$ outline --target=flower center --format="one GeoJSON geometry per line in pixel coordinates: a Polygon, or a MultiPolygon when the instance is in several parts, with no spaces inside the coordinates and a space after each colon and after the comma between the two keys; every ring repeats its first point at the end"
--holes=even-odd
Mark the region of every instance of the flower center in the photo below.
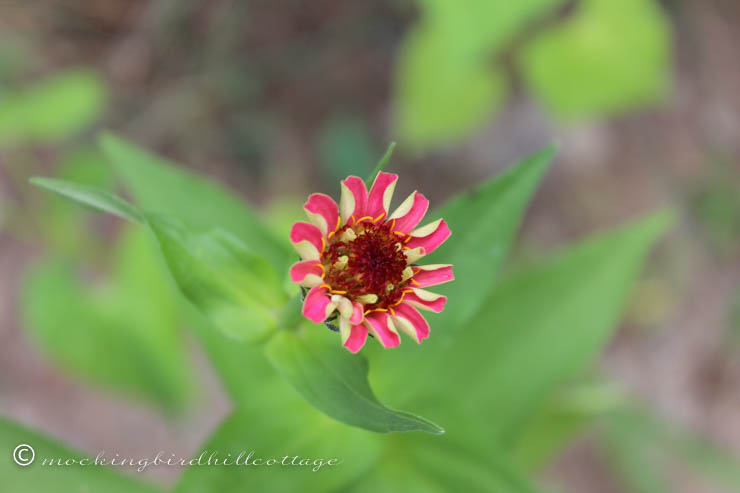
{"type": "Polygon", "coordinates": [[[404,254],[402,237],[392,231],[390,225],[362,222],[342,227],[330,238],[328,247],[322,258],[322,263],[325,269],[325,281],[333,290],[343,294],[353,301],[362,301],[368,309],[387,308],[394,305],[402,298],[404,285],[408,282],[404,279],[404,270],[407,266],[407,260],[404,254]]]}

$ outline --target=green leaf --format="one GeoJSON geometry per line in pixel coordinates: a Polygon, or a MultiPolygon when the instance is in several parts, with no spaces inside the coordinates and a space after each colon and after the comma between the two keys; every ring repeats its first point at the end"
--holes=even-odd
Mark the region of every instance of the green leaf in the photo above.
{"type": "Polygon", "coordinates": [[[278,463],[272,466],[260,465],[213,467],[191,467],[186,470],[175,489],[175,493],[201,493],[205,492],[236,493],[247,491],[345,491],[353,481],[371,469],[376,463],[381,452],[379,436],[338,423],[325,417],[310,407],[280,379],[272,377],[252,386],[252,391],[263,397],[258,405],[239,409],[224,422],[202,448],[207,454],[217,451],[219,458],[231,454],[235,459],[242,453],[253,453],[252,459],[276,459],[278,463]],[[297,456],[296,464],[307,459],[310,466],[281,465],[284,457],[288,464],[297,456]],[[338,464],[325,464],[332,459],[338,459],[338,464]],[[311,470],[318,466],[318,471],[311,470]]]}
{"type": "MultiPolygon", "coordinates": [[[[157,493],[157,489],[118,473],[107,467],[74,465],[70,466],[51,466],[42,464],[43,459],[71,459],[82,460],[83,455],[56,443],[47,437],[0,417],[0,448],[5,452],[0,459],[0,475],[5,491],[30,492],[80,493],[85,492],[124,493],[157,493]],[[29,444],[35,450],[35,460],[30,466],[22,467],[13,462],[12,451],[20,444],[29,444]]],[[[29,459],[30,451],[21,456],[29,459]]]]}
{"type": "Polygon", "coordinates": [[[468,56],[464,51],[458,51],[450,39],[431,29],[419,26],[409,34],[402,48],[395,84],[395,103],[397,114],[397,124],[402,136],[409,145],[420,148],[434,147],[459,140],[484,122],[493,110],[502,104],[508,90],[504,74],[482,63],[475,57],[468,56]]]}
{"type": "Polygon", "coordinates": [[[373,393],[367,381],[368,365],[364,357],[351,354],[337,344],[327,343],[321,340],[318,329],[313,328],[302,335],[292,332],[282,332],[275,336],[266,349],[268,357],[278,371],[314,406],[334,419],[355,426],[381,433],[418,430],[436,434],[444,433],[444,430],[437,425],[423,418],[406,412],[391,410],[381,404],[373,393]]]}
{"type": "Polygon", "coordinates": [[[456,281],[431,289],[450,298],[445,309],[439,316],[431,316],[431,322],[438,330],[435,337],[446,338],[456,337],[459,328],[463,327],[490,294],[496,274],[508,254],[526,207],[555,154],[557,148],[553,144],[522,161],[478,188],[452,199],[430,215],[431,218],[442,218],[446,220],[452,232],[450,239],[437,250],[422,260],[427,264],[452,264],[456,281]]]}
{"type": "Polygon", "coordinates": [[[275,330],[286,296],[281,287],[280,279],[273,268],[261,257],[250,252],[237,238],[222,230],[216,230],[205,233],[194,233],[179,221],[170,217],[153,214],[144,215],[133,206],[116,196],[105,191],[58,180],[36,178],[32,180],[66,197],[102,212],[110,212],[121,217],[136,219],[137,222],[145,221],[155,236],[170,271],[183,294],[212,320],[217,327],[232,337],[254,343],[262,341],[275,330]]]}
{"type": "Polygon", "coordinates": [[[515,463],[527,471],[537,471],[547,466],[557,454],[585,428],[627,407],[630,403],[624,391],[616,384],[605,382],[581,382],[567,386],[558,392],[535,410],[533,415],[522,428],[510,450],[510,454],[515,463]]]}
{"type": "Polygon", "coordinates": [[[532,493],[536,490],[528,482],[520,472],[516,470],[504,456],[490,453],[485,457],[472,452],[464,446],[456,445],[449,436],[441,437],[432,437],[418,435],[404,435],[397,439],[388,440],[389,444],[380,461],[369,474],[357,481],[355,487],[349,490],[354,493],[367,493],[380,491],[395,492],[443,493],[454,491],[462,491],[474,493],[532,493]]]}
{"type": "Polygon", "coordinates": [[[740,458],[714,445],[701,437],[697,436],[645,411],[637,409],[631,409],[619,413],[615,413],[605,420],[600,430],[600,436],[609,458],[619,470],[621,479],[636,491],[671,491],[665,487],[648,490],[658,484],[666,483],[654,473],[660,465],[667,466],[679,462],[682,468],[689,468],[718,484],[722,484],[734,489],[740,488],[740,458]]]}
{"type": "Polygon", "coordinates": [[[50,260],[36,267],[27,275],[21,299],[25,325],[39,345],[57,364],[91,381],[139,395],[158,403],[171,412],[181,409],[191,394],[191,377],[179,324],[176,301],[171,290],[170,281],[161,269],[161,261],[148,233],[138,229],[127,229],[115,253],[115,269],[107,282],[86,286],[77,277],[66,261],[50,260]]]}
{"type": "Polygon", "coordinates": [[[90,125],[102,113],[106,97],[106,90],[100,77],[93,72],[81,70],[71,70],[53,76],[45,80],[16,91],[9,91],[0,98],[0,144],[19,145],[42,141],[56,141],[72,136],[90,125]]]}
{"type": "Polygon", "coordinates": [[[619,319],[622,306],[650,248],[672,221],[669,213],[656,214],[565,250],[551,260],[521,271],[500,283],[460,334],[450,341],[432,336],[422,346],[424,355],[414,362],[414,372],[404,371],[403,393],[393,391],[402,364],[389,358],[379,359],[378,376],[393,376],[386,382],[380,381],[375,385],[404,405],[411,405],[425,414],[433,410],[438,418],[448,424],[448,432],[454,436],[464,435],[472,443],[476,442],[485,447],[491,443],[511,443],[524,424],[552,391],[587,367],[607,341],[619,319]],[[451,402],[440,389],[452,389],[466,396],[463,402],[451,402]]]}
{"type": "Polygon", "coordinates": [[[67,198],[94,210],[112,214],[135,223],[142,223],[143,219],[138,210],[130,204],[119,197],[105,190],[62,180],[40,177],[34,177],[29,180],[33,184],[45,188],[67,198]]]}
{"type": "Polygon", "coordinates": [[[606,0],[585,0],[579,3],[573,17],[536,37],[524,50],[520,62],[526,81],[531,89],[550,110],[563,117],[588,117],[621,112],[663,99],[667,93],[671,63],[671,34],[668,20],[659,3],[654,0],[628,0],[621,2],[606,0]]]}
{"type": "Polygon", "coordinates": [[[295,254],[288,241],[277,238],[245,204],[232,193],[214,183],[179,168],[174,164],[141,149],[111,134],[104,134],[100,139],[100,146],[131,193],[140,209],[179,218],[196,230],[222,228],[236,235],[250,251],[265,258],[281,273],[295,259],[295,254]]]}
{"type": "Polygon", "coordinates": [[[608,340],[619,319],[623,305],[652,245],[666,230],[673,218],[669,213],[659,213],[567,249],[550,261],[524,271],[503,282],[485,302],[481,310],[467,326],[466,337],[456,343],[456,352],[466,357],[454,360],[454,369],[429,375],[437,385],[459,385],[463,374],[466,378],[464,389],[471,397],[467,405],[486,409],[489,433],[498,438],[514,435],[518,427],[554,388],[575,375],[590,363],[608,340]]]}
{"type": "Polygon", "coordinates": [[[509,91],[506,73],[495,61],[505,46],[526,23],[545,13],[563,0],[521,0],[514,2],[503,0],[466,0],[464,6],[448,0],[417,0],[422,15],[420,21],[410,29],[402,45],[394,85],[394,103],[396,110],[396,122],[406,145],[412,145],[422,149],[437,148],[460,140],[481,126],[504,103],[509,91]]]}
{"type": "Polygon", "coordinates": [[[604,449],[606,461],[614,471],[623,488],[633,493],[668,493],[671,489],[666,478],[665,463],[666,456],[661,456],[654,447],[648,447],[643,437],[635,433],[632,424],[622,416],[615,415],[608,420],[600,435],[601,444],[604,449]]]}
{"type": "Polygon", "coordinates": [[[275,330],[281,310],[287,299],[281,288],[280,280],[272,267],[262,258],[249,252],[239,240],[225,232],[219,230],[201,234],[193,234],[178,221],[162,216],[151,215],[146,219],[161,249],[169,269],[182,292],[195,305],[221,330],[232,337],[254,343],[263,341],[275,330]]]}

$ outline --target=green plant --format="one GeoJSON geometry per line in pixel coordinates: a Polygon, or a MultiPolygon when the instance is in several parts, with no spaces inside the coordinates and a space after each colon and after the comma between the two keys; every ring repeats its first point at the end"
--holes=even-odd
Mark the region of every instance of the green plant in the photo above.
{"type": "MultiPolygon", "coordinates": [[[[32,182],[94,209],[110,213],[144,227],[161,252],[166,267],[187,304],[177,304],[235,402],[235,411],[203,448],[236,453],[249,445],[268,455],[300,454],[342,457],[344,466],[327,475],[305,470],[276,475],[267,469],[246,472],[227,467],[192,467],[181,478],[176,491],[241,491],[245,488],[294,489],[310,480],[312,491],[414,491],[445,491],[465,487],[472,491],[534,491],[513,461],[530,424],[553,393],[586,368],[612,332],[624,301],[650,247],[672,222],[670,214],[661,212],[559,252],[551,258],[498,281],[497,274],[511,244],[525,208],[555,151],[548,147],[475,190],[452,200],[440,208],[454,232],[453,238],[433,255],[456,265],[457,278],[444,319],[433,321],[434,335],[421,346],[406,344],[390,352],[373,346],[354,356],[342,350],[326,328],[299,317],[296,288],[287,283],[287,269],[295,258],[287,242],[276,236],[260,216],[227,192],[109,134],[99,142],[121,182],[137,203],[133,205],[104,189],[40,177],[32,182]],[[421,433],[375,433],[417,430],[439,433],[441,428],[424,418],[383,406],[374,395],[387,402],[422,413],[448,430],[442,437],[421,433]]],[[[73,468],[61,473],[85,482],[88,469],[73,468]]],[[[12,484],[25,484],[22,471],[7,469],[12,484]]],[[[6,424],[8,436],[18,437],[16,425],[6,424]]],[[[105,480],[116,484],[120,479],[106,473],[105,480]]],[[[48,469],[43,477],[53,477],[55,469],[48,469]]]]}

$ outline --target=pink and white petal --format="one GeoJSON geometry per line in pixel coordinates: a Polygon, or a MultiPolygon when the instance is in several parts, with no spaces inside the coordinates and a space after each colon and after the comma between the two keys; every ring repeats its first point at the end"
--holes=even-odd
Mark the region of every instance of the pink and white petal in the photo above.
{"type": "Polygon", "coordinates": [[[358,324],[362,322],[364,318],[364,307],[361,303],[353,302],[353,313],[349,320],[353,324],[358,324]]]}
{"type": "Polygon", "coordinates": [[[319,228],[312,224],[304,222],[296,222],[293,226],[290,233],[290,239],[294,247],[303,260],[318,260],[324,247],[323,236],[319,228]]]}
{"type": "Polygon", "coordinates": [[[417,309],[408,304],[402,303],[394,308],[392,317],[395,325],[419,343],[429,336],[430,328],[425,318],[421,315],[417,309]]]}
{"type": "Polygon", "coordinates": [[[322,277],[324,270],[321,264],[318,260],[306,260],[295,263],[290,269],[290,273],[291,281],[305,287],[312,287],[320,285],[324,282],[322,277]]]}
{"type": "Polygon", "coordinates": [[[388,220],[395,220],[393,227],[393,231],[398,231],[403,233],[407,233],[417,226],[426,213],[430,202],[420,193],[414,192],[388,217],[388,220]]]}
{"type": "Polygon", "coordinates": [[[397,347],[400,343],[400,337],[392,323],[391,318],[387,312],[372,312],[366,316],[364,323],[370,333],[377,338],[380,343],[386,348],[397,347]]]}
{"type": "Polygon", "coordinates": [[[334,200],[325,194],[317,193],[310,195],[304,207],[304,209],[310,221],[319,228],[323,236],[327,236],[329,232],[333,231],[338,227],[339,216],[338,207],[334,200]]]}
{"type": "Polygon", "coordinates": [[[305,317],[316,323],[323,323],[336,308],[336,304],[332,302],[327,288],[323,286],[317,286],[310,289],[305,298],[302,312],[305,317]]]}
{"type": "Polygon", "coordinates": [[[354,307],[352,302],[347,298],[337,294],[331,296],[331,301],[336,304],[341,317],[349,320],[354,314],[354,307]]]}
{"type": "Polygon", "coordinates": [[[438,220],[410,232],[411,239],[405,244],[408,248],[413,249],[422,246],[427,254],[431,253],[447,240],[451,234],[446,222],[442,219],[438,220]]]}
{"type": "Polygon", "coordinates": [[[442,284],[454,280],[454,275],[452,269],[452,265],[446,264],[428,264],[414,267],[414,275],[411,279],[410,282],[416,287],[422,288],[442,284]]]}
{"type": "Polygon", "coordinates": [[[340,330],[343,346],[353,353],[357,353],[364,345],[368,336],[368,331],[364,324],[352,324],[342,318],[340,320],[340,330]]]}
{"type": "Polygon", "coordinates": [[[406,292],[403,298],[403,303],[407,303],[412,306],[424,310],[439,313],[442,311],[447,300],[447,297],[439,294],[433,293],[423,289],[416,288],[412,288],[412,292],[406,292]]]}
{"type": "Polygon", "coordinates": [[[367,204],[367,190],[363,180],[355,176],[350,176],[341,182],[341,193],[339,209],[341,217],[341,224],[346,224],[352,216],[355,220],[359,219],[366,215],[365,212],[367,204]]]}
{"type": "Polygon", "coordinates": [[[367,207],[365,214],[370,216],[374,219],[382,215],[387,216],[395,187],[398,179],[398,175],[384,172],[379,172],[374,181],[369,192],[367,207]]]}

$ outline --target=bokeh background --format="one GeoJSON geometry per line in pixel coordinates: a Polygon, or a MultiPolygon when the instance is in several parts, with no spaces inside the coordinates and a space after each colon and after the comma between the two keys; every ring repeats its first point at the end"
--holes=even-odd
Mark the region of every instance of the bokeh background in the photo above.
{"type": "MultiPolygon", "coordinates": [[[[528,212],[510,265],[536,258],[573,239],[667,204],[678,210],[678,225],[656,250],[633,295],[619,331],[591,373],[603,383],[588,401],[597,407],[627,395],[661,422],[696,435],[715,447],[724,468],[740,453],[740,55],[740,4],[733,0],[533,0],[521,1],[384,0],[376,2],[231,0],[189,1],[50,0],[32,2],[0,1],[0,413],[43,430],[85,451],[112,450],[135,458],[165,450],[191,455],[231,407],[200,350],[175,316],[164,310],[149,317],[135,314],[137,279],[127,279],[123,271],[147,268],[140,237],[107,218],[93,217],[27,186],[28,177],[45,173],[107,187],[114,181],[94,144],[97,132],[106,128],[224,184],[269,214],[282,229],[311,190],[338,194],[337,180],[349,174],[367,175],[390,141],[399,143],[389,169],[402,174],[398,194],[418,188],[437,204],[557,138],[561,151],[528,212]],[[78,306],[77,316],[64,320],[58,305],[78,306]],[[142,333],[131,340],[131,325],[142,333]]],[[[647,447],[637,439],[614,440],[608,448],[587,428],[538,474],[542,483],[561,492],[650,491],[656,474],[670,491],[692,493],[731,491],[678,462],[667,462],[659,473],[635,460],[647,447]]],[[[153,481],[171,485],[179,471],[169,467],[146,471],[153,481]]],[[[712,469],[708,456],[697,449],[695,458],[712,469]]]]}

